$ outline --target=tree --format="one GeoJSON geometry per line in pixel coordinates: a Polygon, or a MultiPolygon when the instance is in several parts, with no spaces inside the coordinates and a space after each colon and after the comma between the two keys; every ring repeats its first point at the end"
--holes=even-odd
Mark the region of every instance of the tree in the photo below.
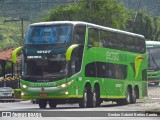
{"type": "Polygon", "coordinates": [[[48,21],[65,20],[84,21],[106,26],[115,28],[120,29],[125,29],[128,18],[129,17],[128,12],[122,4],[118,4],[120,3],[116,1],[118,0],[82,0],[75,4],[64,6],[58,6],[52,10],[50,14],[44,20],[44,21],[48,21]]]}
{"type": "Polygon", "coordinates": [[[138,13],[134,24],[132,24],[132,29],[131,31],[129,27],[128,30],[135,33],[144,35],[146,39],[152,40],[159,41],[160,27],[160,21],[159,17],[155,17],[151,16],[145,12],[143,11],[138,11],[138,13]]]}

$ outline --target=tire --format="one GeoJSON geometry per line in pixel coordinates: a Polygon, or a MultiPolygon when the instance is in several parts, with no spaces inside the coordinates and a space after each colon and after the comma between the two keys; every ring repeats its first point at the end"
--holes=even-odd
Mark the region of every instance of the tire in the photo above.
{"type": "Polygon", "coordinates": [[[47,102],[48,101],[44,99],[40,99],[39,102],[39,107],[42,108],[46,108],[47,102]]]}
{"type": "Polygon", "coordinates": [[[131,95],[131,90],[128,88],[126,92],[126,98],[124,99],[119,99],[116,101],[117,105],[126,105],[131,103],[132,96],[131,95]]]}
{"type": "Polygon", "coordinates": [[[97,107],[100,106],[101,103],[100,98],[100,90],[98,88],[94,88],[93,97],[93,107],[97,107]]]}
{"type": "Polygon", "coordinates": [[[154,85],[158,86],[159,84],[159,82],[154,82],[154,85]]]}
{"type": "Polygon", "coordinates": [[[56,108],[57,104],[54,100],[49,100],[49,104],[50,108],[56,108]]]}
{"type": "Polygon", "coordinates": [[[130,104],[131,102],[132,97],[131,94],[131,90],[128,88],[126,92],[126,97],[124,101],[124,104],[130,104]]]}
{"type": "Polygon", "coordinates": [[[121,105],[119,106],[124,105],[124,99],[120,99],[116,101],[117,105],[121,105]]]}
{"type": "Polygon", "coordinates": [[[85,87],[84,91],[82,100],[81,98],[79,102],[79,107],[82,108],[86,108],[87,106],[87,95],[88,97],[87,93],[87,89],[85,87]]]}
{"type": "Polygon", "coordinates": [[[133,92],[132,91],[131,103],[132,104],[136,103],[137,94],[135,88],[133,92]]]}
{"type": "Polygon", "coordinates": [[[35,99],[33,99],[31,100],[32,104],[35,104],[35,102],[36,104],[35,99]]]}

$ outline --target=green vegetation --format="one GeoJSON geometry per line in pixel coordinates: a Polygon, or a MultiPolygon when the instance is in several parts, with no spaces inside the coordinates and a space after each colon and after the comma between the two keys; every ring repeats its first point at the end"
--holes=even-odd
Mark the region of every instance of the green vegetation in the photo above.
{"type": "Polygon", "coordinates": [[[125,28],[126,24],[126,21],[129,19],[130,15],[128,11],[126,10],[124,6],[115,0],[95,0],[89,1],[91,0],[81,0],[79,3],[71,5],[65,6],[58,6],[53,9],[50,14],[50,15],[45,18],[45,21],[65,20],[71,20],[84,21],[93,23],[110,27],[117,28],[117,29],[121,28],[125,28]]]}
{"type": "MultiPolygon", "coordinates": [[[[0,50],[5,50],[11,48],[16,47],[21,45],[23,41],[22,36],[21,22],[20,21],[14,22],[10,21],[12,22],[4,22],[5,20],[4,18],[0,18],[1,23],[0,24],[0,50]]],[[[28,23],[25,23],[24,26],[23,25],[25,32],[28,25],[28,23]]],[[[8,19],[10,19],[9,17],[8,19]]]]}
{"type": "Polygon", "coordinates": [[[132,32],[144,35],[146,39],[148,39],[156,41],[160,41],[160,17],[151,16],[145,12],[140,10],[141,11],[138,11],[136,18],[133,18],[132,20],[128,21],[128,28],[127,30],[132,32]],[[133,23],[133,19],[135,19],[135,22],[133,23]]]}
{"type": "Polygon", "coordinates": [[[156,41],[160,41],[160,17],[154,16],[149,15],[147,12],[140,10],[136,13],[135,11],[126,9],[122,4],[120,4],[119,0],[80,0],[80,2],[76,4],[72,5],[64,6],[58,6],[53,9],[52,10],[49,15],[45,17],[44,21],[48,21],[65,20],[73,20],[84,21],[89,22],[114,28],[128,31],[144,35],[146,39],[154,40],[156,41]]]}
{"type": "Polygon", "coordinates": [[[7,25],[8,23],[7,24],[5,23],[2,24],[1,22],[0,29],[0,43],[1,41],[0,47],[1,49],[5,49],[7,47],[15,46],[17,42],[18,44],[20,36],[18,29],[14,26],[13,25],[14,24],[16,23],[12,23],[12,25],[9,23],[9,25],[7,25]]]}
{"type": "Polygon", "coordinates": [[[142,9],[142,10],[147,12],[152,15],[156,16],[160,16],[160,1],[158,0],[118,0],[121,1],[124,5],[125,3],[125,5],[127,8],[137,10],[139,2],[140,2],[140,9],[142,9]]]}
{"type": "Polygon", "coordinates": [[[160,17],[158,17],[160,12],[159,8],[160,4],[159,0],[149,1],[145,0],[141,1],[140,9],[137,14],[136,19],[135,19],[136,12],[138,5],[139,0],[133,0],[135,1],[127,0],[80,0],[76,3],[71,0],[58,0],[61,2],[59,3],[55,1],[48,0],[48,1],[43,0],[39,0],[35,1],[31,0],[26,1],[24,0],[16,0],[18,1],[10,0],[0,0],[0,16],[1,14],[0,23],[0,50],[5,50],[9,48],[19,46],[23,43],[22,34],[22,30],[21,21],[9,22],[4,22],[6,18],[6,20],[11,20],[15,18],[19,19],[24,18],[24,34],[27,28],[30,23],[42,21],[68,20],[72,20],[83,21],[89,22],[114,28],[128,31],[144,35],[148,39],[158,41],[160,41],[160,17]],[[69,4],[73,2],[75,4],[69,4]],[[151,16],[150,14],[154,15],[156,16],[151,16]],[[126,8],[130,8],[129,10],[126,8]]]}

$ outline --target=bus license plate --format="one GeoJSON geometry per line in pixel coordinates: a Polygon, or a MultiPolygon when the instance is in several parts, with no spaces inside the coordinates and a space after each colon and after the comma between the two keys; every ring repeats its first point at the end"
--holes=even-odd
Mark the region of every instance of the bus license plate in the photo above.
{"type": "Polygon", "coordinates": [[[46,93],[40,93],[39,96],[43,97],[48,96],[46,93]]]}

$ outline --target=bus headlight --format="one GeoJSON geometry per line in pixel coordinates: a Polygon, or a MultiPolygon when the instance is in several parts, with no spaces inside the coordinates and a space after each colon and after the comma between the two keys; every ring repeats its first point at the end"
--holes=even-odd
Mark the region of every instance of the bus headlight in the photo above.
{"type": "Polygon", "coordinates": [[[67,86],[67,84],[63,84],[58,86],[59,88],[63,88],[67,86]]]}
{"type": "Polygon", "coordinates": [[[62,88],[66,87],[72,84],[73,82],[73,80],[67,83],[63,84],[62,84],[56,87],[62,88]]]}
{"type": "Polygon", "coordinates": [[[26,85],[22,85],[22,88],[27,88],[27,86],[26,85]]]}

